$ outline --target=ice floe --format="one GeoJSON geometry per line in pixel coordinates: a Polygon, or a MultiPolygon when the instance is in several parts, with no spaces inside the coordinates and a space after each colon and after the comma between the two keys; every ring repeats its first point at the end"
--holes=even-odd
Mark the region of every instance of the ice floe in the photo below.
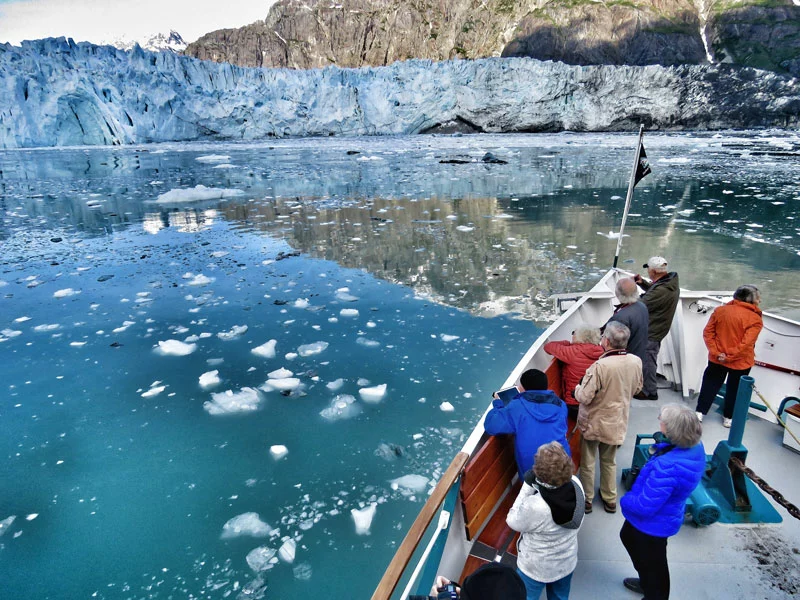
{"type": "Polygon", "coordinates": [[[8,338],[11,338],[16,337],[22,334],[22,331],[9,329],[8,328],[1,331],[0,330],[0,334],[8,338]]]}
{"type": "Polygon", "coordinates": [[[231,198],[244,195],[243,190],[220,188],[210,188],[200,184],[193,188],[183,189],[173,189],[163,194],[159,195],[155,202],[160,203],[165,203],[188,202],[231,198]]]}
{"type": "Polygon", "coordinates": [[[75,290],[71,288],[64,288],[66,289],[61,289],[54,292],[53,297],[56,298],[65,298],[74,296],[80,294],[80,290],[75,290]]]}
{"type": "Polygon", "coordinates": [[[270,447],[270,453],[272,457],[276,460],[280,460],[288,454],[288,448],[284,445],[274,445],[270,447]]]}
{"type": "Polygon", "coordinates": [[[333,391],[337,391],[343,386],[344,382],[343,378],[339,378],[335,380],[327,383],[326,386],[328,390],[333,391]]]}
{"type": "Polygon", "coordinates": [[[381,343],[377,341],[362,337],[358,337],[356,340],[357,344],[365,347],[372,348],[380,347],[381,343]]]}
{"type": "Polygon", "coordinates": [[[460,339],[460,336],[447,334],[440,334],[440,339],[444,342],[451,342],[460,339]]]}
{"type": "Polygon", "coordinates": [[[299,378],[289,377],[283,378],[271,378],[259,387],[266,392],[277,390],[280,391],[289,391],[297,389],[301,386],[301,382],[299,378]]]}
{"type": "Polygon", "coordinates": [[[235,392],[228,390],[224,392],[212,393],[212,400],[204,402],[203,408],[211,415],[217,415],[232,414],[252,412],[259,409],[261,402],[261,398],[256,389],[249,387],[244,387],[239,392],[235,392]]]}
{"type": "Polygon", "coordinates": [[[441,403],[439,407],[441,411],[446,412],[452,412],[454,411],[454,407],[450,402],[446,401],[445,401],[441,403]]]}
{"type": "Polygon", "coordinates": [[[247,555],[246,560],[251,569],[256,572],[262,572],[270,569],[279,561],[276,557],[276,550],[267,546],[261,546],[250,551],[247,555]]]}
{"type": "Polygon", "coordinates": [[[288,378],[293,376],[293,372],[285,368],[282,367],[269,373],[268,374],[269,379],[281,379],[288,378]]]}
{"type": "Polygon", "coordinates": [[[295,308],[299,308],[303,309],[308,308],[310,305],[309,299],[301,298],[296,300],[295,301],[293,305],[295,308]]]}
{"type": "Polygon", "coordinates": [[[166,389],[166,385],[157,385],[161,382],[154,382],[151,386],[149,390],[141,394],[141,397],[145,398],[149,398],[154,397],[158,395],[166,389]]]}
{"type": "Polygon", "coordinates": [[[259,538],[268,536],[273,532],[273,528],[268,524],[261,520],[259,514],[255,512],[248,512],[235,516],[224,524],[220,539],[230,539],[238,537],[247,536],[259,538]]]}
{"type": "Polygon", "coordinates": [[[355,533],[358,535],[369,535],[372,522],[376,513],[377,507],[377,503],[372,503],[361,509],[351,509],[351,513],[355,526],[355,533]]]}
{"type": "Polygon", "coordinates": [[[472,232],[474,229],[474,227],[471,227],[463,225],[460,225],[456,227],[456,231],[457,230],[461,232],[472,232]]]}
{"type": "Polygon", "coordinates": [[[427,488],[429,479],[423,476],[414,474],[409,474],[390,481],[390,485],[392,489],[407,495],[424,492],[427,488]]]}
{"type": "Polygon", "coordinates": [[[12,515],[0,521],[0,537],[2,537],[9,529],[16,519],[16,515],[12,515]]]}
{"type": "Polygon", "coordinates": [[[279,558],[283,561],[290,564],[294,562],[296,555],[296,541],[290,538],[286,539],[279,549],[278,554],[279,558]]]}
{"type": "Polygon", "coordinates": [[[242,336],[248,329],[248,325],[234,325],[230,330],[222,332],[217,333],[218,338],[224,341],[230,341],[242,336]]]}
{"type": "Polygon", "coordinates": [[[272,339],[267,342],[251,350],[252,353],[263,358],[271,359],[276,357],[276,348],[277,340],[272,339]]]}
{"type": "Polygon", "coordinates": [[[363,401],[370,403],[379,403],[386,394],[387,384],[381,384],[376,386],[363,388],[359,389],[359,394],[363,401]]]}
{"type": "Polygon", "coordinates": [[[199,162],[206,163],[224,163],[230,160],[230,155],[223,155],[213,154],[211,155],[206,155],[198,157],[195,160],[199,162]]]}
{"type": "Polygon", "coordinates": [[[342,317],[358,317],[359,313],[358,309],[341,309],[339,315],[342,317]]]}
{"type": "Polygon", "coordinates": [[[306,357],[318,354],[324,351],[329,346],[328,342],[320,341],[313,343],[299,346],[297,349],[298,354],[302,357],[306,357]]]}
{"type": "Polygon", "coordinates": [[[33,330],[37,332],[45,332],[54,331],[60,328],[60,324],[43,324],[34,327],[33,330]]]}
{"type": "Polygon", "coordinates": [[[218,370],[214,370],[203,373],[199,378],[199,384],[202,388],[207,389],[215,386],[220,383],[219,372],[218,370]]]}
{"type": "Polygon", "coordinates": [[[216,278],[213,278],[206,276],[201,273],[199,274],[186,273],[183,277],[190,280],[186,283],[188,285],[200,287],[208,285],[214,282],[216,278]]]}
{"type": "Polygon", "coordinates": [[[191,343],[185,343],[181,341],[173,339],[163,341],[159,341],[157,350],[161,355],[181,356],[185,356],[194,352],[197,348],[197,344],[191,343]]]}
{"type": "Polygon", "coordinates": [[[354,302],[360,299],[356,296],[352,295],[348,287],[343,287],[336,290],[335,297],[338,301],[348,302],[354,302]]]}
{"type": "Polygon", "coordinates": [[[328,408],[323,409],[319,414],[325,419],[332,422],[351,418],[356,416],[361,413],[361,408],[354,396],[347,394],[339,394],[331,402],[328,408]]]}

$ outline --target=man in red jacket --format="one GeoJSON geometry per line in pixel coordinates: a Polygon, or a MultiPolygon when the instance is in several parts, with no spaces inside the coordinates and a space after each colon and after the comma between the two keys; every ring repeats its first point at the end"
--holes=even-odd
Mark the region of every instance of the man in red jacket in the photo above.
{"type": "Polygon", "coordinates": [[[758,289],[751,285],[743,285],[736,290],[732,301],[715,309],[702,333],[708,350],[708,365],[704,373],[696,409],[698,417],[701,421],[708,411],[723,383],[727,380],[723,412],[723,427],[731,427],[736,398],[741,377],[748,374],[755,361],[754,349],[759,334],[763,326],[762,313],[759,307],[761,297],[758,289]]]}

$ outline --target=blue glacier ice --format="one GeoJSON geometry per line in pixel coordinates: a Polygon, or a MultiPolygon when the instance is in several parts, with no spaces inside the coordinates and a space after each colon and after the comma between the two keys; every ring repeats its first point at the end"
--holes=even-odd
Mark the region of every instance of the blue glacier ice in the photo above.
{"type": "Polygon", "coordinates": [[[720,65],[665,67],[576,66],[521,58],[437,62],[414,60],[379,68],[298,70],[245,68],[197,60],[168,52],[152,53],[137,47],[129,51],[59,38],[23,42],[21,46],[0,45],[0,148],[85,145],[110,145],[207,139],[252,140],[272,137],[411,134],[453,126],[472,131],[496,132],[632,130],[641,122],[651,129],[710,129],[771,126],[793,127],[800,123],[800,92],[796,80],[769,72],[720,65]]]}

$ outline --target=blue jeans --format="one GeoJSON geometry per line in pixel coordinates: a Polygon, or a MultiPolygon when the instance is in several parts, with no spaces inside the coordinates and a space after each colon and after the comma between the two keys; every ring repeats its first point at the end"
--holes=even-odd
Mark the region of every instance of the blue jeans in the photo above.
{"type": "Polygon", "coordinates": [[[547,593],[547,600],[567,600],[570,592],[572,573],[554,582],[548,583],[543,583],[535,580],[529,577],[517,569],[517,572],[524,582],[526,589],[526,600],[539,600],[542,592],[546,587],[547,593]]]}

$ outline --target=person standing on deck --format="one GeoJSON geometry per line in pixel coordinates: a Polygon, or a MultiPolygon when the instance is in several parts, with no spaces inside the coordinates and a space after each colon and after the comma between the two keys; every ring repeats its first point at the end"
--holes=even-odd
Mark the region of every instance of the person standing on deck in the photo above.
{"type": "Polygon", "coordinates": [[[538,600],[546,587],[548,600],[567,600],[570,591],[572,575],[578,563],[578,532],[584,517],[584,496],[580,481],[572,475],[572,462],[562,447],[557,442],[551,442],[540,447],[537,452],[533,469],[525,474],[522,487],[506,518],[507,526],[522,533],[517,544],[517,568],[527,590],[527,600],[538,600]]]}
{"type": "Polygon", "coordinates": [[[585,513],[591,513],[595,487],[595,465],[599,453],[600,467],[600,493],[605,511],[611,513],[616,512],[617,491],[616,486],[616,451],[624,441],[627,429],[631,398],[642,389],[642,364],[640,358],[625,351],[631,333],[627,326],[611,320],[606,326],[601,342],[604,353],[587,371],[580,385],[576,388],[575,397],[580,404],[578,416],[578,427],[582,434],[579,476],[585,492],[585,513]]]}
{"type": "Polygon", "coordinates": [[[590,325],[581,324],[573,331],[571,341],[564,340],[547,342],[544,346],[544,351],[553,356],[564,364],[562,371],[564,396],[571,418],[577,417],[578,404],[574,396],[574,390],[583,377],[586,371],[602,354],[603,350],[600,344],[600,330],[590,325]]]}
{"type": "Polygon", "coordinates": [[[708,364],[704,373],[696,409],[700,422],[707,413],[722,385],[727,380],[723,412],[723,426],[730,428],[740,380],[742,376],[747,375],[755,362],[755,345],[763,325],[762,312],[759,307],[761,296],[759,291],[754,285],[743,285],[737,289],[731,301],[724,305],[718,307],[713,311],[703,332],[704,341],[708,349],[708,364]]]}
{"type": "MultiPolygon", "coordinates": [[[[630,335],[627,345],[627,352],[636,355],[644,363],[647,351],[649,316],[647,306],[640,301],[637,285],[633,278],[622,278],[616,283],[615,294],[620,304],[615,307],[614,312],[608,322],[615,321],[621,323],[629,329],[630,335]]],[[[602,333],[608,323],[601,328],[602,333]]]]}
{"type": "Polygon", "coordinates": [[[547,375],[540,370],[531,369],[524,372],[520,378],[520,386],[523,390],[504,407],[503,401],[497,398],[493,399],[493,408],[487,413],[484,423],[484,430],[491,435],[506,434],[514,434],[515,457],[520,480],[533,465],[534,456],[541,445],[553,441],[561,443],[567,453],[570,453],[567,438],[567,405],[552,391],[548,389],[547,375]]]}
{"type": "Polygon", "coordinates": [[[663,257],[653,256],[643,266],[647,271],[651,281],[647,282],[638,274],[634,276],[634,280],[645,292],[639,300],[646,305],[649,315],[648,333],[645,356],[643,360],[643,390],[633,397],[640,400],[657,400],[657,361],[661,342],[670,330],[680,295],[680,290],[677,272],[667,272],[667,261],[663,257]]]}
{"type": "Polygon", "coordinates": [[[639,578],[624,578],[623,586],[642,595],[648,600],[668,600],[670,591],[670,578],[667,557],[667,540],[678,532],[684,520],[686,501],[701,480],[706,466],[706,454],[701,440],[702,428],[698,419],[686,405],[674,403],[662,407],[659,418],[661,432],[667,437],[667,442],[651,445],[649,459],[641,469],[630,491],[621,498],[620,505],[625,521],[619,535],[638,574],[639,578]]]}

